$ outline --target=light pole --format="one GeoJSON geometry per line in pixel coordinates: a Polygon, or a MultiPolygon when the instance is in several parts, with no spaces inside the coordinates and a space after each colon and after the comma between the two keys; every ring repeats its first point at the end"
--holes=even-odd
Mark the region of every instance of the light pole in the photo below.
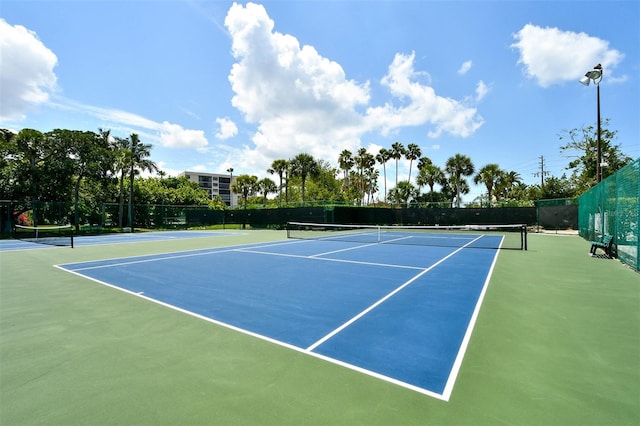
{"type": "Polygon", "coordinates": [[[598,184],[602,181],[602,171],[601,167],[602,165],[601,161],[602,157],[601,148],[601,129],[600,106],[600,91],[599,86],[603,76],[603,70],[601,64],[597,64],[592,70],[587,72],[583,78],[579,80],[584,86],[589,86],[590,82],[593,81],[597,88],[597,167],[596,171],[598,184]]]}
{"type": "Polygon", "coordinates": [[[233,198],[231,189],[231,185],[233,180],[233,173],[234,169],[231,167],[226,170],[229,174],[230,172],[229,191],[229,204],[231,207],[234,203],[233,202],[233,198]]]}

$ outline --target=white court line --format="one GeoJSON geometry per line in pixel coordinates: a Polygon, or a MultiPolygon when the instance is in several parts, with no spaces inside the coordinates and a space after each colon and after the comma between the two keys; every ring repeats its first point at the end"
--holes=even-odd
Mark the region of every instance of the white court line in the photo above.
{"type": "MultiPolygon", "coordinates": [[[[385,297],[332,333],[306,349],[302,348],[202,315],[187,310],[147,296],[142,292],[135,292],[77,272],[73,270],[66,269],[63,265],[53,265],[57,268],[78,276],[157,304],[232,330],[323,360],[388,382],[425,395],[447,402],[452,392],[454,383],[464,355],[485,291],[497,258],[497,253],[478,302],[474,311],[472,319],[445,387],[445,391],[441,394],[435,392],[352,364],[311,351],[320,344],[364,315],[421,276],[465,247],[461,247],[426,269],[413,267],[404,267],[423,271],[385,297]]],[[[306,256],[308,259],[331,261],[339,261],[341,260],[316,258],[306,256]]],[[[273,244],[265,244],[260,247],[268,247],[274,245],[282,245],[287,243],[278,242],[273,244]]],[[[403,267],[398,265],[371,264],[376,265],[398,267],[403,267]]],[[[235,246],[234,251],[249,251],[235,246]]],[[[255,252],[261,254],[274,254],[266,252],[255,252]]],[[[367,264],[367,262],[350,262],[367,264]]],[[[223,252],[220,250],[212,253],[223,252]]],[[[296,257],[305,257],[305,256],[292,256],[296,257]]]]}
{"type": "Polygon", "coordinates": [[[289,254],[266,252],[248,249],[237,249],[234,251],[242,252],[265,255],[273,256],[286,257],[317,260],[320,261],[333,262],[366,265],[388,267],[392,268],[409,269],[421,270],[424,269],[423,267],[409,266],[393,264],[388,264],[372,262],[359,261],[340,259],[336,259],[316,257],[318,255],[301,255],[289,254]]]}
{"type": "Polygon", "coordinates": [[[449,254],[410,279],[358,314],[311,345],[306,350],[310,352],[358,320],[409,285],[416,280],[437,266],[463,249],[470,244],[483,237],[481,236],[473,240],[449,254]]]}
{"type": "MultiPolygon", "coordinates": [[[[233,246],[225,248],[213,248],[208,251],[195,250],[191,250],[184,252],[174,252],[183,254],[165,255],[167,254],[147,255],[145,257],[153,256],[152,257],[143,259],[127,261],[125,260],[141,256],[132,256],[125,258],[99,260],[60,265],[70,267],[76,264],[100,262],[106,262],[121,259],[125,261],[100,265],[91,266],[83,268],[75,269],[73,271],[79,271],[97,269],[134,264],[151,262],[191,257],[237,251],[239,246],[233,246]]],[[[276,243],[267,243],[259,245],[249,245],[252,247],[258,248],[275,246],[294,243],[274,242],[276,243]]]]}
{"type": "Polygon", "coordinates": [[[300,347],[257,333],[235,326],[231,324],[208,317],[144,295],[144,292],[135,292],[104,281],[69,270],[59,265],[53,265],[57,268],[80,277],[145,300],[208,322],[270,343],[319,359],[368,375],[425,395],[438,399],[443,400],[443,396],[437,393],[402,381],[340,360],[316,353],[310,352],[300,347]]]}
{"type": "Polygon", "coordinates": [[[330,251],[322,253],[315,254],[310,256],[311,257],[318,257],[336,253],[348,251],[355,250],[372,246],[375,246],[379,244],[377,243],[370,243],[372,244],[361,245],[353,247],[345,248],[343,249],[330,251]]]}
{"type": "Polygon", "coordinates": [[[448,401],[452,393],[454,385],[462,363],[469,342],[486,292],[498,257],[498,254],[504,242],[504,237],[503,237],[495,254],[490,268],[488,272],[481,292],[479,296],[471,318],[466,331],[448,378],[442,395],[445,401],[448,401]]]}

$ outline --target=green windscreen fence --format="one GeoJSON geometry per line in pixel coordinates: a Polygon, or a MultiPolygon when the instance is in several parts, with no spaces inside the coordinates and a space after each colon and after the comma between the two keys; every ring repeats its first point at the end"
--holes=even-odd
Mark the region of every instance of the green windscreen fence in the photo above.
{"type": "Polygon", "coordinates": [[[639,158],[579,197],[579,210],[578,219],[580,236],[591,241],[600,240],[603,235],[613,235],[616,255],[621,261],[640,271],[639,246],[640,204],[640,158],[639,158]]]}

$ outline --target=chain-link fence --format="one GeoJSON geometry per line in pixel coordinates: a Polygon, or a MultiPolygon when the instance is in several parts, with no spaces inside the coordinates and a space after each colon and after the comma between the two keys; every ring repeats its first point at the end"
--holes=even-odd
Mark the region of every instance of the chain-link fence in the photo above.
{"type": "Polygon", "coordinates": [[[640,158],[639,158],[579,197],[579,212],[578,219],[580,236],[591,241],[598,241],[605,235],[611,235],[614,239],[615,254],[623,262],[638,270],[640,265],[639,255],[640,195],[640,158]]]}

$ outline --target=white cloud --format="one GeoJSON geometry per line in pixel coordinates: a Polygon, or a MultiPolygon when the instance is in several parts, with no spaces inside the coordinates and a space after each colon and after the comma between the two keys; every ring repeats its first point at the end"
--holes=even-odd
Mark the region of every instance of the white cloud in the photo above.
{"type": "Polygon", "coordinates": [[[607,41],[589,35],[583,32],[579,33],[548,27],[544,28],[527,23],[514,37],[516,41],[510,46],[518,49],[520,54],[518,62],[524,66],[523,72],[527,78],[535,79],[541,87],[547,87],[567,81],[574,81],[579,79],[596,64],[601,63],[605,69],[613,68],[625,57],[622,53],[610,47],[607,41]]]}
{"type": "Polygon", "coordinates": [[[477,113],[475,108],[465,105],[463,102],[437,95],[433,87],[418,82],[417,78],[421,74],[414,71],[414,64],[415,52],[410,55],[396,54],[393,62],[389,67],[388,74],[381,80],[382,84],[388,86],[392,94],[402,100],[407,100],[406,105],[398,107],[389,102],[382,107],[373,107],[368,110],[369,119],[380,127],[384,134],[400,127],[430,124],[436,128],[428,132],[430,137],[438,137],[444,132],[457,136],[466,137],[472,134],[483,124],[483,120],[477,113]]]}
{"type": "Polygon", "coordinates": [[[464,62],[458,70],[457,73],[460,75],[464,75],[471,69],[472,65],[472,61],[470,60],[465,62],[464,62]]]}
{"type": "Polygon", "coordinates": [[[360,84],[346,78],[344,71],[340,65],[323,57],[311,46],[300,46],[296,38],[273,31],[274,23],[268,16],[263,6],[249,3],[244,7],[235,3],[229,10],[225,22],[232,39],[232,52],[237,61],[231,69],[229,80],[235,93],[231,104],[242,112],[247,121],[259,124],[253,139],[254,147],[245,146],[242,155],[247,163],[263,169],[275,158],[287,158],[295,153],[307,152],[317,157],[334,158],[341,149],[358,147],[364,117],[356,112],[356,106],[365,105],[369,100],[368,83],[360,84]]]}
{"type": "Polygon", "coordinates": [[[154,139],[163,146],[170,148],[184,148],[188,149],[193,148],[201,150],[208,146],[208,142],[202,130],[197,130],[185,129],[181,125],[172,123],[165,121],[161,123],[154,121],[133,113],[116,109],[87,105],[71,100],[59,97],[60,103],[52,103],[52,106],[67,110],[91,115],[103,121],[105,123],[100,127],[116,129],[123,133],[139,133],[141,130],[148,131],[144,134],[145,138],[150,138],[154,139]]]}
{"type": "MultiPolygon", "coordinates": [[[[161,171],[165,173],[165,177],[177,177],[182,171],[177,170],[167,167],[167,163],[164,161],[158,161],[156,164],[161,171]]],[[[152,173],[154,174],[150,174],[150,176],[159,176],[159,173],[152,173]]],[[[143,173],[147,173],[144,170],[143,173]]]]}
{"type": "Polygon", "coordinates": [[[490,90],[490,86],[489,86],[481,80],[477,83],[476,90],[476,102],[480,102],[489,92],[490,90]]]}
{"type": "Polygon", "coordinates": [[[219,131],[215,134],[216,138],[223,140],[236,136],[238,132],[238,129],[235,123],[231,120],[227,118],[216,118],[216,122],[220,127],[219,131]]]}
{"type": "Polygon", "coordinates": [[[206,147],[208,143],[202,130],[196,130],[184,129],[182,126],[164,121],[161,126],[160,133],[160,141],[163,146],[171,148],[202,148],[206,147]]]}
{"type": "Polygon", "coordinates": [[[2,93],[2,102],[0,102],[0,120],[23,120],[26,116],[26,112],[32,107],[47,102],[49,98],[49,93],[56,88],[56,76],[53,70],[57,63],[57,56],[39,40],[36,33],[20,25],[13,26],[0,18],[0,62],[2,69],[0,76],[0,93],[2,93]]]}
{"type": "Polygon", "coordinates": [[[397,55],[381,83],[390,89],[391,96],[400,102],[399,107],[390,102],[382,106],[370,106],[370,85],[369,81],[362,83],[348,79],[344,70],[339,64],[324,57],[312,46],[300,44],[295,37],[274,31],[275,26],[263,6],[251,3],[245,6],[234,3],[227,13],[225,24],[232,38],[232,53],[236,61],[228,76],[233,92],[232,105],[240,111],[247,122],[258,124],[252,143],[233,155],[241,161],[243,169],[262,170],[268,168],[274,159],[286,158],[304,151],[318,158],[337,159],[339,152],[346,148],[354,152],[361,146],[361,135],[379,132],[385,134],[398,131],[404,127],[427,125],[431,127],[430,135],[436,137],[444,132],[464,137],[474,132],[483,123],[475,108],[466,106],[462,102],[436,95],[430,83],[428,74],[413,69],[414,55],[397,55]]]}

